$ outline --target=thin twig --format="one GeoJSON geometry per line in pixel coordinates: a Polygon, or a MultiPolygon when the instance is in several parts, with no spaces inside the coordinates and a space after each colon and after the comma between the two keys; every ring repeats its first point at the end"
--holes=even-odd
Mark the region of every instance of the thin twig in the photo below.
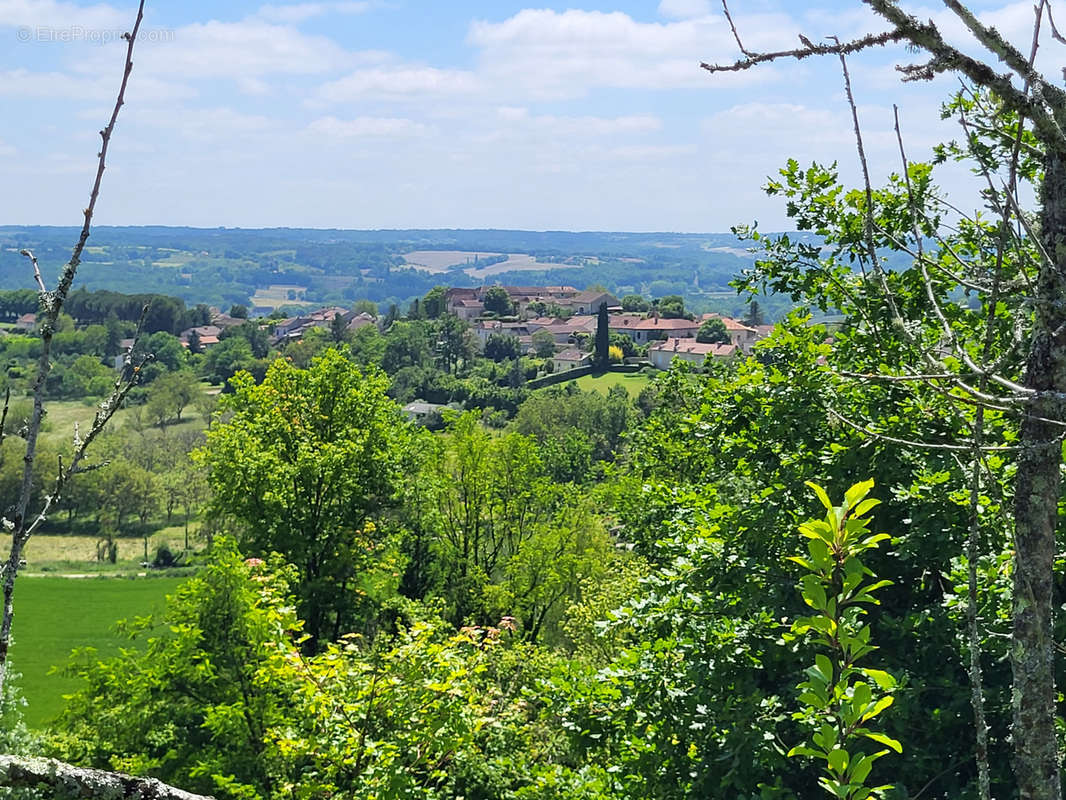
{"type": "MultiPolygon", "coordinates": [[[[931,450],[936,450],[960,452],[971,452],[974,448],[970,445],[958,445],[947,443],[925,442],[917,440],[905,439],[878,432],[863,424],[852,421],[831,407],[826,406],[826,410],[833,417],[850,428],[872,438],[910,447],[931,450]]],[[[982,452],[1014,452],[1022,449],[1017,446],[1004,445],[990,446],[985,445],[980,448],[982,452]]],[[[1064,437],[1059,437],[1060,441],[1064,437]]]]}
{"type": "MultiPolygon", "coordinates": [[[[105,168],[108,145],[123,103],[128,80],[133,68],[132,54],[144,13],[144,0],[140,0],[132,32],[123,34],[127,47],[124,70],[114,107],[107,125],[101,132],[102,142],[98,157],[97,169],[88,204],[83,213],[83,224],[79,238],[73,249],[70,259],[63,268],[55,290],[40,292],[43,319],[41,325],[41,349],[32,391],[33,407],[27,430],[21,482],[15,506],[10,554],[3,570],[3,610],[0,622],[0,697],[4,690],[13,616],[13,593],[24,547],[34,528],[43,521],[43,512],[30,524],[26,518],[33,487],[33,467],[37,452],[37,442],[44,414],[44,397],[47,378],[51,369],[51,348],[58,318],[73,281],[87,240],[105,168]]],[[[118,407],[103,408],[106,422],[118,407]]]]}
{"type": "Polygon", "coordinates": [[[1063,44],[1066,44],[1066,40],[1057,28],[1052,15],[1052,8],[1050,0],[1044,0],[1043,4],[1046,9],[1053,39],[1063,44]]]}
{"type": "Polygon", "coordinates": [[[742,54],[750,58],[756,57],[756,54],[746,49],[741,40],[729,10],[727,0],[722,0],[723,11],[732,32],[734,38],[742,54]]]}
{"type": "Polygon", "coordinates": [[[2,412],[0,415],[0,443],[4,442],[7,416],[9,412],[11,391],[10,386],[5,388],[5,393],[2,412]]]}
{"type": "Polygon", "coordinates": [[[41,293],[46,293],[47,290],[42,277],[37,258],[31,250],[24,248],[19,251],[19,254],[29,259],[33,268],[35,280],[41,293]]]}

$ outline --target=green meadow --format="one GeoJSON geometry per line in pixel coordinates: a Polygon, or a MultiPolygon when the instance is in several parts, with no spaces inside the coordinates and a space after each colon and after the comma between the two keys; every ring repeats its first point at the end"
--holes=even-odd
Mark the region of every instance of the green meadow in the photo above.
{"type": "Polygon", "coordinates": [[[62,709],[63,695],[77,688],[78,681],[52,670],[66,664],[73,648],[94,646],[101,658],[116,654],[120,647],[138,646],[138,642],[122,636],[116,631],[116,621],[163,611],[166,594],[173,592],[182,578],[92,578],[24,577],[18,579],[15,594],[14,644],[11,651],[12,668],[23,675],[18,683],[28,703],[25,715],[30,727],[42,727],[62,709]]]}
{"type": "Polygon", "coordinates": [[[576,381],[578,387],[583,391],[596,391],[606,396],[612,386],[620,385],[628,391],[631,398],[636,398],[642,389],[651,382],[651,377],[645,374],[635,373],[608,372],[597,375],[586,375],[579,377],[576,381]]]}

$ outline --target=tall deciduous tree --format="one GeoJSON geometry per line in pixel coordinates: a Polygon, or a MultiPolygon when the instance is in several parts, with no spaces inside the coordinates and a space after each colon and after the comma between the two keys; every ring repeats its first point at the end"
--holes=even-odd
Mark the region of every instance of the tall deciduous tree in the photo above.
{"type": "MultiPolygon", "coordinates": [[[[998,129],[971,128],[966,113],[960,114],[970,143],[984,138],[977,163],[988,181],[985,199],[1001,222],[1001,242],[1037,250],[1035,275],[1023,274],[1027,297],[1016,313],[1021,345],[1027,353],[1020,381],[1003,374],[987,358],[978,335],[976,348],[964,353],[957,325],[953,327],[937,296],[939,286],[954,280],[923,252],[923,237],[936,235],[937,225],[914,199],[922,192],[910,183],[921,176],[904,163],[907,199],[904,204],[913,229],[912,244],[935,323],[940,324],[951,359],[939,359],[934,351],[923,355],[920,373],[952,374],[948,381],[972,403],[1018,413],[1020,449],[1014,487],[1015,542],[1012,664],[1014,673],[1012,738],[1019,796],[1024,800],[1057,800],[1061,795],[1059,749],[1056,737],[1053,620],[1053,579],[1062,459],[1063,399],[1066,395],[1066,306],[1062,303],[1066,282],[1066,92],[1034,68],[1044,24],[1059,43],[1063,42],[1050,17],[1050,2],[1037,2],[1032,37],[1018,46],[978,18],[976,11],[958,0],[943,0],[947,9],[972,39],[964,50],[952,44],[934,21],[923,21],[906,13],[895,0],[863,0],[863,4],[887,23],[887,30],[850,41],[815,44],[802,36],[803,47],[788,52],[756,53],[746,49],[731,19],[730,24],[744,58],[730,65],[702,65],[711,72],[743,70],[773,60],[831,54],[841,57],[864,170],[865,158],[844,57],[871,46],[900,41],[928,55],[927,62],[899,67],[906,79],[927,79],[950,72],[991,93],[1007,122],[998,129]],[[1016,183],[1023,157],[1038,163],[1040,209],[1036,229],[1021,212],[1016,183]],[[1005,189],[992,176],[988,156],[1005,156],[1009,175],[1005,189]],[[973,44],[990,55],[984,61],[969,54],[973,44]]],[[[879,246],[898,246],[898,239],[885,242],[868,176],[853,242],[867,248],[868,267],[901,337],[910,337],[877,253],[879,246]]],[[[991,300],[992,309],[1012,285],[994,271],[974,269],[955,252],[948,270],[991,300]]],[[[1017,261],[1000,246],[999,266],[1017,261]]]]}
{"type": "Polygon", "coordinates": [[[358,591],[371,562],[370,553],[381,538],[373,523],[374,515],[392,503],[408,439],[408,426],[386,393],[388,379],[378,371],[362,372],[332,348],[314,361],[309,369],[298,369],[282,359],[274,362],[258,387],[248,373],[240,373],[231,381],[236,392],[222,401],[232,417],[207,431],[207,445],[195,455],[209,470],[213,514],[239,523],[239,543],[251,556],[280,552],[299,569],[300,581],[295,588],[313,647],[350,629],[360,602],[358,591]]]}

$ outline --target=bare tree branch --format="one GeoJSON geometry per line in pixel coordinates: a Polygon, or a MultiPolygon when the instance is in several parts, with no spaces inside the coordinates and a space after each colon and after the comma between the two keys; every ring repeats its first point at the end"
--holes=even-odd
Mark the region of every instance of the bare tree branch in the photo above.
{"type": "Polygon", "coordinates": [[[37,258],[31,250],[23,248],[19,252],[19,254],[29,259],[33,267],[35,280],[41,293],[47,292],[47,290],[42,277],[37,258]]]}
{"type": "MultiPolygon", "coordinates": [[[[1059,31],[1053,18],[1052,7],[1050,0],[1042,0],[1042,5],[1046,10],[1053,39],[1063,44],[1066,44],[1066,39],[1059,31]]],[[[1066,69],[1064,69],[1064,73],[1066,73],[1066,69]]]]}
{"type": "Polygon", "coordinates": [[[712,64],[701,62],[700,67],[712,73],[747,70],[757,65],[786,58],[791,58],[799,60],[812,56],[829,55],[845,55],[875,46],[883,46],[889,43],[903,40],[905,35],[897,31],[887,31],[879,34],[871,34],[843,44],[838,43],[818,45],[811,43],[799,49],[762,53],[749,54],[746,58],[727,65],[712,64]]]}
{"type": "Polygon", "coordinates": [[[756,54],[746,49],[743,44],[740,38],[730,13],[727,0],[722,0],[723,11],[732,32],[734,38],[742,54],[750,58],[756,57],[756,54]]]}
{"type": "MultiPolygon", "coordinates": [[[[19,493],[15,503],[14,519],[10,521],[12,529],[12,541],[8,559],[3,569],[3,612],[0,621],[0,696],[2,696],[6,679],[13,613],[13,597],[16,577],[21,563],[23,549],[33,529],[44,520],[39,513],[31,524],[26,517],[33,487],[33,466],[37,453],[37,444],[44,413],[44,398],[46,381],[51,369],[51,348],[58,318],[75,276],[89,234],[92,219],[106,165],[107,149],[122,105],[129,77],[133,67],[132,54],[144,13],[144,0],[140,0],[132,32],[123,34],[127,47],[124,70],[114,107],[107,125],[101,132],[102,142],[98,157],[97,169],[88,204],[83,213],[83,224],[79,238],[73,249],[70,259],[63,268],[54,292],[40,291],[42,312],[41,331],[41,350],[38,360],[36,377],[32,388],[33,406],[26,434],[26,443],[19,493]]],[[[116,406],[102,408],[104,423],[115,412],[116,406]]],[[[117,386],[112,399],[118,394],[124,395],[117,386]]],[[[99,411],[96,419],[102,419],[99,411]]]]}
{"type": "MultiPolygon", "coordinates": [[[[1054,114],[1043,100],[1046,83],[1040,75],[1030,70],[1021,77],[1030,78],[1034,97],[1014,86],[1009,75],[1000,74],[987,64],[965,54],[947,43],[936,26],[930,21],[924,23],[900,9],[893,0],[862,0],[875,12],[894,25],[894,33],[929,53],[932,58],[923,68],[931,74],[952,71],[961,73],[977,84],[988,88],[997,94],[1009,108],[1030,118],[1045,137],[1061,146],[1066,145],[1066,137],[1054,114]]],[[[981,34],[971,29],[978,41],[992,52],[996,52],[996,40],[992,37],[981,34]]],[[[1051,86],[1052,99],[1066,99],[1066,92],[1051,86]]],[[[904,74],[908,74],[908,68],[901,68],[904,74]]]]}

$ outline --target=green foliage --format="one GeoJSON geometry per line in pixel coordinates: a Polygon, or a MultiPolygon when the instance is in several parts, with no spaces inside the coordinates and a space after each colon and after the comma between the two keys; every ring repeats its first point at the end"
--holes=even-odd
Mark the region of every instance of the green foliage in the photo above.
{"type": "Polygon", "coordinates": [[[205,378],[212,383],[219,384],[226,384],[233,376],[242,371],[263,374],[263,365],[254,356],[248,341],[242,337],[235,337],[221,341],[209,349],[206,354],[203,367],[205,378]]]}
{"type": "Polygon", "coordinates": [[[683,296],[675,294],[668,294],[654,300],[652,305],[659,315],[665,318],[679,318],[692,317],[686,311],[683,296]]]}
{"type": "Polygon", "coordinates": [[[277,786],[297,776],[278,772],[277,745],[269,734],[272,726],[283,725],[291,705],[289,697],[302,683],[292,670],[282,669],[275,654],[286,649],[299,625],[287,600],[285,579],[263,569],[262,561],[244,561],[231,543],[220,539],[206,568],[178,588],[161,619],[146,617],[126,622],[125,630],[130,637],[147,637],[144,653],[132,648],[102,662],[91,647],[74,653],[68,669],[85,683],[70,699],[49,746],[55,756],[90,766],[158,776],[169,783],[221,797],[244,798],[273,795],[277,786]]]}
{"type": "Polygon", "coordinates": [[[633,312],[640,313],[647,312],[651,307],[650,302],[641,295],[635,294],[630,294],[624,296],[621,300],[622,309],[626,312],[633,312]]]}
{"type": "Polygon", "coordinates": [[[584,582],[603,574],[612,559],[607,534],[587,503],[552,483],[533,438],[514,433],[493,437],[480,426],[477,413],[467,412],[454,420],[445,438],[430,440],[431,449],[423,455],[423,471],[409,488],[405,506],[412,513],[409,572],[405,581],[419,596],[435,595],[445,600],[447,616],[455,623],[491,624],[506,616],[525,639],[558,641],[561,616],[584,582]]]}
{"type": "Polygon", "coordinates": [[[242,547],[255,556],[279,551],[299,570],[299,581],[294,588],[300,601],[299,611],[316,646],[358,626],[367,602],[369,573],[391,569],[374,550],[384,543],[381,531],[372,520],[394,501],[410,434],[396,406],[385,394],[387,380],[377,371],[362,372],[335,350],[327,350],[306,369],[298,369],[282,359],[272,363],[262,384],[257,386],[250,375],[240,372],[233,380],[234,394],[223,401],[229,419],[208,429],[206,446],[196,454],[200,464],[208,469],[214,515],[237,524],[242,547]]]}
{"type": "Polygon", "coordinates": [[[710,318],[701,324],[696,337],[698,342],[705,343],[729,344],[731,341],[728,331],[724,322],[718,318],[710,318]]]}
{"type": "Polygon", "coordinates": [[[198,380],[191,371],[183,370],[176,372],[169,372],[156,379],[149,388],[146,409],[148,416],[161,427],[171,420],[180,422],[183,411],[202,393],[198,380]]]}
{"type": "Polygon", "coordinates": [[[446,312],[446,287],[442,286],[434,286],[424,297],[421,306],[423,312],[428,319],[436,319],[446,312]]]}
{"type": "Polygon", "coordinates": [[[486,312],[492,312],[499,316],[506,316],[513,313],[513,306],[506,290],[501,286],[491,286],[483,294],[482,300],[486,312]]]}
{"type": "Polygon", "coordinates": [[[592,462],[612,461],[633,418],[633,406],[625,389],[613,386],[605,398],[597,392],[582,392],[571,384],[538,391],[521,405],[513,423],[516,432],[535,437],[549,470],[558,480],[582,482],[589,479],[592,462]]]}
{"type": "Polygon", "coordinates": [[[753,299],[749,304],[747,311],[742,321],[746,325],[753,327],[762,326],[765,322],[764,313],[758,301],[753,299]]]}
{"type": "Polygon", "coordinates": [[[550,331],[544,330],[538,330],[532,334],[532,341],[537,357],[544,359],[550,358],[555,353],[555,341],[554,336],[550,331]]]}
{"type": "Polygon", "coordinates": [[[518,359],[521,354],[521,348],[518,337],[509,334],[493,333],[488,338],[485,344],[484,351],[485,357],[497,362],[503,361],[507,359],[518,359]]]}
{"type": "Polygon", "coordinates": [[[899,742],[869,724],[894,703],[895,678],[887,671],[857,666],[858,661],[873,651],[870,627],[863,622],[864,606],[880,604],[874,592],[891,584],[891,580],[867,581],[873,574],[859,558],[891,537],[869,532],[870,520],[866,515],[881,501],[866,497],[873,486],[872,479],[849,488],[841,506],[834,506],[825,491],[815,484],[808,483],[827,510],[824,519],[805,522],[799,530],[807,540],[809,557],[790,557],[807,571],[801,581],[801,595],[814,614],[794,621],[791,634],[809,637],[829,653],[816,655],[815,664],[806,670],[807,679],[798,686],[803,709],[797,716],[812,727],[810,743],[793,747],[788,753],[825,761],[819,784],[833,797],[850,800],[882,797],[891,786],[869,787],[866,782],[875,761],[891,751],[903,752],[899,742]],[[868,740],[886,748],[867,753],[862,746],[868,740]]]}

